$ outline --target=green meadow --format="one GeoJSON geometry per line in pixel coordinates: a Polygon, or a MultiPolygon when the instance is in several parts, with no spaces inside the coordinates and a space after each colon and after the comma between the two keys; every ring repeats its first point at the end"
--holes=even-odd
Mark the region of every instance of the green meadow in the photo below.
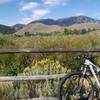
{"type": "MultiPolygon", "coordinates": [[[[100,54],[94,53],[83,53],[85,54],[79,53],[49,53],[33,53],[27,54],[24,53],[20,54],[8,54],[0,55],[0,75],[3,76],[7,76],[34,75],[39,75],[58,74],[67,73],[73,71],[79,70],[82,63],[82,58],[78,59],[77,58],[80,54],[81,58],[84,54],[93,55],[97,59],[93,61],[99,65],[100,65],[100,54]]],[[[8,49],[27,48],[99,48],[100,46],[100,36],[99,31],[94,31],[86,34],[79,35],[75,34],[71,35],[62,34],[58,35],[44,36],[39,35],[35,36],[25,36],[7,35],[0,35],[0,49],[8,49]]],[[[40,98],[47,96],[56,96],[57,94],[57,88],[59,81],[59,79],[57,78],[53,80],[39,81],[25,81],[21,82],[17,81],[9,82],[0,82],[0,98],[2,98],[2,100],[12,100],[20,98],[27,98],[42,97],[40,98]]]]}

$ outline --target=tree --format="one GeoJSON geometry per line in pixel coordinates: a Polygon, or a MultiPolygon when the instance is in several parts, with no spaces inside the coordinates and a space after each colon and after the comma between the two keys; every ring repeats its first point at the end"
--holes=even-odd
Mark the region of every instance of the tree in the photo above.
{"type": "Polygon", "coordinates": [[[74,29],[73,32],[73,34],[80,34],[80,31],[76,29],[74,29]]]}
{"type": "Polygon", "coordinates": [[[81,34],[86,34],[87,32],[87,30],[86,29],[82,29],[81,32],[81,34]]]}
{"type": "Polygon", "coordinates": [[[64,35],[69,35],[70,33],[70,31],[66,28],[64,28],[64,35]]]}
{"type": "Polygon", "coordinates": [[[88,32],[91,32],[92,31],[91,28],[88,28],[88,32]]]}
{"type": "Polygon", "coordinates": [[[25,32],[25,36],[30,36],[30,33],[29,32],[25,32]]]}
{"type": "Polygon", "coordinates": [[[94,28],[91,30],[95,31],[97,29],[94,28]]]}

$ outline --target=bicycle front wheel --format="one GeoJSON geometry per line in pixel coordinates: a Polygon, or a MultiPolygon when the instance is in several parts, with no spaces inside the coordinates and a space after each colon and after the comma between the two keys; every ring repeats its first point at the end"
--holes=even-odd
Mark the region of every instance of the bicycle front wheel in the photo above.
{"type": "Polygon", "coordinates": [[[93,100],[94,92],[92,83],[90,79],[86,76],[83,77],[83,74],[80,72],[75,72],[77,73],[72,73],[65,76],[61,81],[58,88],[58,100],[93,100]]]}

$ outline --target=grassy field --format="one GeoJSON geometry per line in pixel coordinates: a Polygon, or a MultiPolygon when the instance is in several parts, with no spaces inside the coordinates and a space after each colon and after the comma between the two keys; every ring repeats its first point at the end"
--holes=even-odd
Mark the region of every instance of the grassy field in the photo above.
{"type": "MultiPolygon", "coordinates": [[[[0,39],[3,39],[11,42],[15,44],[11,46],[13,47],[9,47],[9,49],[12,48],[24,48],[28,47],[28,48],[32,47],[37,48],[58,48],[56,47],[76,48],[87,47],[85,48],[94,47],[99,47],[100,41],[99,43],[100,36],[99,32],[100,32],[98,29],[97,31],[95,31],[88,33],[84,35],[62,35],[64,34],[60,35],[56,35],[52,36],[54,35],[48,36],[26,36],[28,37],[24,36],[17,37],[15,36],[9,36],[11,35],[2,36],[1,34],[0,39]]],[[[8,46],[6,46],[6,42],[4,48],[8,48],[8,46]]]]}
{"type": "MultiPolygon", "coordinates": [[[[52,36],[54,35],[48,36],[20,36],[20,37],[13,35],[4,35],[6,36],[2,35],[0,37],[0,48],[3,49],[9,49],[26,48],[99,48],[100,46],[100,35],[99,30],[95,30],[97,31],[90,32],[86,34],[82,35],[56,35],[52,36]]],[[[77,56],[77,54],[70,54],[72,53],[66,54],[61,54],[55,53],[57,54],[28,54],[30,55],[26,54],[22,54],[10,55],[3,55],[5,56],[1,55],[0,57],[10,62],[10,61],[6,59],[9,58],[7,59],[12,58],[14,59],[12,59],[15,63],[15,64],[13,63],[11,64],[16,65],[18,62],[24,66],[24,68],[23,69],[29,65],[24,62],[31,63],[33,58],[35,59],[33,60],[40,60],[44,58],[48,58],[49,57],[51,59],[57,60],[63,62],[68,61],[66,60],[71,61],[72,61],[75,56],[77,56]],[[22,60],[17,60],[20,59],[22,60]],[[26,60],[28,61],[23,61],[26,60]],[[69,57],[70,55],[70,59],[69,57]],[[22,64],[23,62],[24,64],[22,64]],[[25,64],[25,66],[23,65],[25,64]]],[[[4,61],[0,61],[2,62],[0,63],[6,66],[7,65],[2,63],[4,63],[4,61]]],[[[19,65],[17,64],[17,66],[21,66],[19,65]]],[[[99,62],[100,61],[96,62],[99,63],[99,62]]]]}
{"type": "MultiPolygon", "coordinates": [[[[76,59],[78,55],[84,55],[80,53],[75,54],[69,53],[60,54],[62,53],[48,54],[50,53],[44,54],[36,54],[30,53],[32,54],[22,54],[4,55],[0,55],[0,75],[2,76],[9,75],[13,76],[18,75],[34,75],[39,74],[37,75],[44,74],[51,74],[66,73],[72,71],[74,71],[80,69],[81,59],[79,60],[76,59]]],[[[6,36],[1,35],[0,38],[0,48],[3,49],[7,49],[26,48],[95,48],[100,47],[100,35],[99,30],[91,32],[90,32],[84,35],[65,35],[45,36],[20,36],[20,37],[13,35],[4,35],[6,36]]],[[[0,83],[0,98],[2,98],[2,100],[12,100],[20,98],[31,98],[35,97],[52,96],[56,96],[57,92],[57,87],[59,80],[59,79],[55,80],[48,81],[50,80],[45,81],[36,82],[38,81],[19,82],[4,83],[0,83]]],[[[93,56],[98,55],[96,62],[99,66],[100,64],[100,60],[99,62],[100,54],[94,53],[93,56]]]]}

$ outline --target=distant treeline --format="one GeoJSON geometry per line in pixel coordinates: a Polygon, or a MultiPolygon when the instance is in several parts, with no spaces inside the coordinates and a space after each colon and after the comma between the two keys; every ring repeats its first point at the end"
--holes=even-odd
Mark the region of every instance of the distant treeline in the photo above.
{"type": "Polygon", "coordinates": [[[85,34],[87,33],[90,32],[97,30],[95,28],[91,29],[92,28],[84,29],[86,28],[79,30],[76,29],[72,30],[65,28],[64,30],[64,34],[67,35],[73,35],[74,34],[79,35],[82,34],[80,35],[85,34]]]}
{"type": "MultiPolygon", "coordinates": [[[[73,29],[73,30],[66,28],[65,27],[63,32],[61,32],[57,31],[48,33],[44,32],[45,33],[39,32],[35,33],[25,32],[24,35],[22,35],[23,36],[39,36],[37,35],[41,36],[45,36],[58,35],[83,35],[93,31],[98,30],[94,28],[90,29],[92,28],[84,29],[86,28],[82,29],[78,30],[80,29],[73,29]]],[[[14,34],[16,35],[14,36],[16,36],[20,37],[21,35],[14,34]]]]}

